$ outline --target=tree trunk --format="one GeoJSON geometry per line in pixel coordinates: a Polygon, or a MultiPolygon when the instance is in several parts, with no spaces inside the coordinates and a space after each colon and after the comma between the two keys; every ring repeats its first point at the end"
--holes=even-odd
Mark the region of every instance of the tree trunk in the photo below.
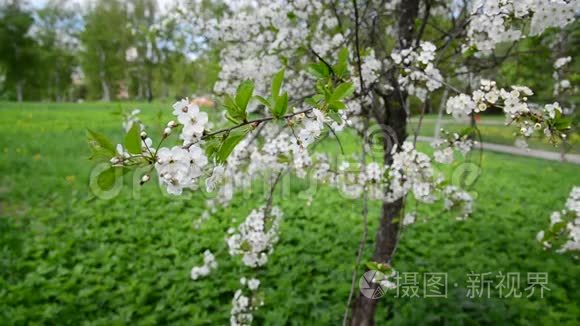
{"type": "Polygon", "coordinates": [[[110,89],[108,83],[105,79],[101,79],[102,93],[102,101],[108,102],[111,100],[110,93],[110,89]]]}
{"type": "Polygon", "coordinates": [[[102,93],[102,101],[108,102],[111,100],[109,83],[108,82],[106,78],[105,65],[106,59],[106,55],[104,51],[100,49],[99,56],[99,76],[101,81],[102,93]]]}
{"type": "MultiPolygon", "coordinates": [[[[389,263],[397,245],[399,226],[397,220],[401,220],[400,216],[403,206],[403,198],[391,203],[383,201],[380,224],[376,233],[375,246],[375,250],[372,259],[373,261],[383,263],[389,263]]],[[[407,137],[406,129],[407,123],[407,113],[402,105],[393,108],[387,101],[387,109],[388,113],[384,121],[385,134],[383,135],[384,165],[392,165],[392,157],[391,153],[392,147],[396,143],[399,149],[407,137]],[[393,139],[392,135],[397,136],[393,139]]],[[[373,299],[365,297],[359,293],[357,298],[353,305],[351,325],[356,326],[373,326],[375,313],[379,299],[373,299]]],[[[370,285],[374,287],[378,287],[375,283],[370,285]]],[[[384,98],[392,102],[393,99],[384,98]]]]}
{"type": "MultiPolygon", "coordinates": [[[[385,111],[381,115],[383,120],[379,122],[383,131],[383,137],[384,165],[392,165],[391,149],[395,143],[400,149],[407,136],[407,94],[398,88],[395,76],[389,76],[391,84],[397,86],[395,93],[390,96],[383,96],[385,111]]],[[[404,205],[404,198],[391,203],[383,202],[380,223],[376,235],[375,246],[373,261],[381,263],[389,263],[397,245],[399,226],[398,221],[404,205]]],[[[407,48],[412,44],[415,20],[417,18],[420,0],[407,0],[401,2],[398,26],[398,48],[407,48]]],[[[371,299],[364,296],[359,292],[352,309],[351,326],[372,326],[375,322],[375,313],[379,299],[371,299]]],[[[376,284],[370,285],[376,287],[376,284]]]]}
{"type": "Polygon", "coordinates": [[[17,99],[18,102],[22,102],[23,100],[23,86],[24,82],[21,80],[19,80],[16,85],[16,89],[17,99]]]}

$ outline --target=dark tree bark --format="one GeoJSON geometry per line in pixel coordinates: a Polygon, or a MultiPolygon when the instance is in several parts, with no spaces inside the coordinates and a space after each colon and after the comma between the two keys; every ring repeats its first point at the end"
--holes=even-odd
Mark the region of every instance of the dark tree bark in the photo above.
{"type": "MultiPolygon", "coordinates": [[[[382,96],[384,108],[383,112],[379,112],[373,116],[381,126],[383,134],[384,163],[389,166],[392,162],[391,148],[396,143],[399,149],[407,137],[407,113],[405,109],[407,94],[399,89],[395,76],[387,77],[395,88],[395,92],[387,96],[382,96]]],[[[397,221],[403,209],[403,199],[390,203],[384,202],[382,206],[381,219],[376,235],[373,261],[381,263],[389,263],[395,250],[398,239],[399,225],[397,221]]],[[[398,48],[406,48],[412,45],[415,21],[418,15],[419,5],[420,0],[406,0],[401,2],[398,26],[398,48]]],[[[379,299],[371,299],[364,296],[359,292],[352,309],[351,326],[372,326],[375,322],[375,313],[379,299]]]]}

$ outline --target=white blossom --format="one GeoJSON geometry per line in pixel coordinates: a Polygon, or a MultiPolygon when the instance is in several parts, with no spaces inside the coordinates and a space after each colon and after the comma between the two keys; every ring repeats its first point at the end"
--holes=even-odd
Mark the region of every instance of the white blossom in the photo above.
{"type": "Polygon", "coordinates": [[[191,277],[194,281],[202,277],[208,276],[211,272],[211,271],[216,269],[218,265],[215,259],[215,256],[208,250],[207,249],[204,253],[204,264],[201,266],[194,266],[191,271],[191,277]]]}

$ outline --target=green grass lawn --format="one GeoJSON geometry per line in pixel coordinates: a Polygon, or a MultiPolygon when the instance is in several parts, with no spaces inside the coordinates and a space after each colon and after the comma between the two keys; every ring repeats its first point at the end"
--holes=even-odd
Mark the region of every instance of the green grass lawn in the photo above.
{"type": "MultiPolygon", "coordinates": [[[[198,231],[191,224],[203,211],[204,194],[197,193],[179,198],[162,196],[155,183],[133,188],[129,175],[120,195],[108,201],[90,198],[87,183],[93,163],[87,160],[86,127],[121,139],[120,117],[112,115],[119,104],[3,104],[0,109],[0,325],[52,324],[57,325],[93,324],[98,325],[143,324],[223,325],[228,323],[233,293],[238,288],[240,275],[251,275],[238,259],[229,257],[224,237],[234,218],[239,222],[264,201],[264,193],[258,188],[237,197],[229,207],[219,209],[198,231]],[[205,248],[217,254],[219,267],[211,277],[192,282],[189,276],[191,266],[200,265],[205,248]]],[[[394,263],[398,272],[447,272],[449,286],[447,298],[394,298],[391,293],[381,299],[377,324],[416,325],[420,324],[449,325],[473,324],[576,325],[580,314],[580,265],[570,257],[543,251],[534,239],[537,231],[545,227],[551,211],[561,209],[572,186],[580,184],[580,170],[576,165],[486,153],[483,157],[483,172],[474,190],[477,200],[473,217],[463,222],[455,221],[452,214],[440,214],[441,205],[419,206],[420,217],[432,217],[428,222],[413,225],[405,232],[394,263]],[[492,291],[491,299],[467,299],[467,274],[471,272],[519,272],[522,278],[520,290],[524,291],[527,272],[548,272],[550,291],[543,297],[499,299],[497,290],[492,291]],[[393,319],[386,323],[387,307],[394,307],[393,319]]],[[[320,186],[310,206],[303,201],[309,185],[292,178],[289,190],[274,200],[285,213],[278,244],[267,265],[258,271],[265,297],[265,305],[256,312],[256,325],[335,325],[341,322],[350,285],[351,270],[362,229],[359,202],[343,198],[336,190],[320,186]]],[[[168,119],[171,112],[169,104],[141,105],[145,122],[155,124],[157,112],[163,109],[163,119],[168,119]]],[[[379,205],[372,202],[370,209],[371,230],[364,257],[371,257],[379,205]]],[[[346,148],[359,147],[346,137],[343,141],[346,148]]]]}

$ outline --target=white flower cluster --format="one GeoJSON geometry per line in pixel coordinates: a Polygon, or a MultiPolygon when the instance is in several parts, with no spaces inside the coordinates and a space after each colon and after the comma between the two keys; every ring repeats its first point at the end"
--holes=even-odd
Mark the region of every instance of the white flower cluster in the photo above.
{"type": "Polygon", "coordinates": [[[567,57],[562,57],[557,59],[554,63],[554,69],[558,70],[562,68],[566,65],[571,62],[572,58],[569,56],[567,57]]]}
{"type": "Polygon", "coordinates": [[[407,226],[415,223],[417,219],[417,217],[416,213],[412,212],[414,213],[406,213],[403,219],[403,226],[407,226]]]}
{"type": "Polygon", "coordinates": [[[543,134],[552,141],[558,137],[565,138],[566,134],[560,132],[559,130],[555,129],[549,121],[557,118],[562,113],[562,109],[557,101],[553,103],[545,105],[541,110],[537,111],[520,113],[510,115],[511,122],[507,123],[515,122],[519,128],[520,134],[526,137],[532,136],[535,131],[543,131],[543,134]]]}
{"type": "Polygon", "coordinates": [[[316,179],[321,181],[326,182],[335,187],[344,195],[348,198],[360,198],[365,192],[370,200],[382,200],[384,197],[385,178],[387,166],[374,162],[363,165],[359,163],[351,163],[345,160],[339,164],[336,172],[330,172],[330,166],[327,160],[320,160],[315,175],[316,179]]]}
{"type": "Polygon", "coordinates": [[[216,269],[218,265],[215,259],[215,256],[208,250],[207,249],[204,253],[204,264],[201,266],[194,266],[191,271],[191,277],[194,281],[202,277],[208,276],[211,272],[211,271],[216,269]]]}
{"type": "Polygon", "coordinates": [[[441,87],[443,78],[439,70],[434,66],[433,61],[435,58],[435,53],[436,49],[435,45],[429,42],[421,42],[419,49],[410,48],[392,52],[391,57],[396,65],[401,65],[402,71],[398,79],[399,84],[406,89],[408,93],[417,97],[422,101],[426,99],[428,92],[431,92],[441,87]]]}
{"type": "Polygon", "coordinates": [[[388,202],[393,202],[405,196],[408,192],[412,192],[415,198],[421,202],[432,203],[435,199],[433,194],[434,186],[434,173],[430,159],[426,154],[417,151],[411,142],[405,142],[402,147],[400,152],[396,152],[396,147],[393,151],[393,162],[388,171],[389,185],[388,191],[384,199],[388,202]]]}
{"type": "Polygon", "coordinates": [[[296,119],[302,120],[303,127],[298,131],[297,138],[298,142],[296,144],[305,148],[312,144],[320,135],[324,127],[324,123],[327,119],[323,113],[317,109],[313,109],[311,114],[315,115],[313,119],[309,119],[304,116],[306,115],[301,115],[296,119]]]}
{"type": "MultiPolygon", "coordinates": [[[[182,126],[180,137],[183,141],[183,147],[179,146],[175,146],[171,148],[164,147],[160,148],[156,154],[155,168],[158,174],[160,183],[166,188],[167,192],[173,195],[180,195],[184,189],[197,189],[198,185],[199,177],[203,175],[203,169],[208,163],[208,159],[199,144],[208,121],[208,117],[207,113],[201,111],[197,105],[189,102],[186,98],[177,102],[173,106],[173,114],[182,126]]],[[[164,131],[164,137],[167,137],[177,125],[174,121],[170,121],[164,131]]]]}
{"type": "Polygon", "coordinates": [[[264,304],[263,300],[259,299],[256,293],[260,284],[259,280],[254,278],[247,280],[244,276],[240,280],[241,285],[247,286],[251,293],[250,295],[244,295],[244,289],[238,289],[235,293],[232,302],[232,308],[230,312],[230,326],[244,326],[251,325],[253,318],[252,312],[264,304]]]}
{"type": "Polygon", "coordinates": [[[253,210],[243,223],[238,228],[237,233],[232,229],[230,230],[231,236],[226,239],[231,256],[239,255],[243,255],[242,261],[246,266],[253,267],[263,266],[268,261],[268,256],[273,250],[273,246],[278,240],[278,230],[280,221],[282,217],[282,212],[278,207],[274,206],[269,210],[265,207],[253,210]]]}
{"type": "MultiPolygon", "coordinates": [[[[374,51],[370,51],[367,55],[362,58],[361,69],[361,74],[366,88],[367,88],[378,80],[380,76],[380,72],[382,71],[382,62],[376,58],[374,51]]],[[[360,83],[360,79],[356,78],[355,80],[355,84],[357,92],[361,91],[360,83]]],[[[357,71],[357,69],[351,66],[350,71],[357,71]]]]}
{"type": "Polygon", "coordinates": [[[396,270],[392,269],[390,274],[388,275],[380,271],[376,271],[374,276],[372,282],[380,285],[385,290],[398,288],[397,287],[397,279],[396,281],[397,274],[396,270]]]}
{"type": "MultiPolygon", "coordinates": [[[[498,89],[494,81],[486,80],[482,79],[480,88],[474,91],[472,95],[462,94],[449,98],[446,104],[446,112],[459,119],[463,118],[467,115],[484,111],[489,107],[495,106],[502,107],[505,114],[508,119],[508,124],[516,122],[520,134],[525,137],[530,137],[537,130],[542,130],[547,137],[555,136],[553,132],[557,132],[548,121],[556,118],[557,112],[561,113],[562,109],[558,103],[548,104],[539,112],[533,111],[528,103],[528,97],[534,94],[532,90],[524,86],[511,86],[511,90],[498,89]]],[[[558,131],[557,135],[561,137],[566,137],[558,131]]]]}
{"type": "Polygon", "coordinates": [[[565,204],[565,209],[553,212],[550,218],[550,228],[546,231],[541,231],[537,234],[536,239],[543,243],[544,247],[548,248],[552,247],[551,241],[555,240],[558,237],[564,235],[565,241],[561,247],[556,251],[560,253],[570,251],[580,251],[580,187],[573,187],[573,188],[565,204]]]}
{"type": "Polygon", "coordinates": [[[528,0],[519,2],[528,2],[527,6],[524,4],[518,4],[520,11],[524,11],[527,9],[533,15],[531,20],[530,33],[532,35],[538,35],[548,28],[555,27],[561,28],[573,22],[577,12],[580,7],[580,1],[576,0],[528,0]]]}
{"type": "MultiPolygon", "coordinates": [[[[266,93],[270,78],[285,65],[285,58],[294,58],[298,65],[306,65],[311,58],[307,56],[295,56],[299,49],[311,48],[324,58],[328,57],[348,42],[336,29],[338,22],[333,11],[321,1],[296,1],[286,2],[259,0],[245,1],[240,0],[228,2],[231,14],[220,18],[197,22],[195,28],[203,30],[205,35],[212,41],[225,45],[220,54],[220,69],[219,78],[213,89],[218,93],[232,93],[239,82],[248,78],[255,82],[257,93],[266,93]],[[310,42],[315,36],[316,42],[310,42]],[[252,10],[245,10],[247,6],[252,10]]],[[[286,87],[289,93],[299,96],[307,95],[314,83],[305,73],[288,69],[286,73],[287,79],[286,87]]],[[[185,16],[183,21],[188,24],[191,16],[185,16]]],[[[337,10],[342,10],[342,6],[336,5],[337,10]]]]}
{"type": "Polygon", "coordinates": [[[571,0],[567,1],[561,0],[476,0],[473,5],[471,17],[467,32],[469,45],[475,46],[480,51],[486,54],[491,53],[498,43],[517,41],[525,35],[517,28],[522,25],[521,20],[530,20],[530,35],[539,35],[546,29],[552,27],[563,27],[571,23],[580,4],[580,0],[571,0]]]}
{"type": "Polygon", "coordinates": [[[464,220],[472,213],[473,207],[473,199],[471,195],[467,192],[463,190],[456,186],[451,185],[447,186],[443,189],[444,205],[447,210],[451,210],[457,208],[461,211],[461,215],[456,218],[459,220],[464,220]]]}
{"type": "Polygon", "coordinates": [[[207,113],[200,110],[197,104],[191,103],[186,99],[182,99],[173,105],[173,114],[183,126],[180,136],[184,143],[184,145],[188,145],[199,142],[202,136],[208,122],[208,117],[207,113]]]}
{"type": "MultiPolygon", "coordinates": [[[[226,164],[214,167],[212,174],[205,180],[207,192],[215,192],[216,196],[207,202],[209,209],[213,210],[217,204],[224,206],[228,204],[237,190],[243,189],[251,186],[254,181],[261,179],[265,176],[284,170],[289,170],[299,177],[305,177],[312,164],[312,159],[308,149],[320,136],[325,123],[334,123],[321,111],[314,109],[306,114],[298,114],[288,121],[292,128],[281,128],[274,124],[266,124],[260,131],[259,136],[269,140],[261,144],[255,141],[257,130],[250,132],[236,147],[228,158],[226,164]]],[[[209,217],[209,212],[205,211],[196,223],[196,228],[209,217]]],[[[305,110],[295,108],[295,112],[305,110]]]]}
{"type": "Polygon", "coordinates": [[[198,145],[193,145],[186,149],[179,146],[175,146],[171,148],[162,147],[157,153],[157,160],[155,164],[155,168],[158,174],[160,183],[166,187],[167,192],[173,195],[180,195],[186,187],[193,190],[198,188],[198,179],[203,173],[203,167],[209,162],[203,151],[198,145]]]}
{"type": "Polygon", "coordinates": [[[522,88],[518,86],[514,86],[513,94],[510,94],[504,90],[498,90],[495,81],[493,81],[482,79],[480,83],[480,88],[473,92],[472,96],[464,94],[449,98],[446,105],[446,110],[448,114],[452,114],[457,119],[464,119],[465,117],[473,112],[477,113],[485,111],[490,106],[496,105],[500,96],[507,99],[506,105],[509,106],[509,110],[513,110],[517,108],[523,110],[527,110],[527,106],[525,103],[521,104],[517,99],[519,98],[519,93],[516,89],[521,89],[530,95],[532,95],[530,90],[526,88],[522,88]],[[521,106],[516,107],[517,103],[521,106]]]}
{"type": "Polygon", "coordinates": [[[568,90],[571,89],[571,84],[569,80],[564,78],[566,66],[571,62],[572,58],[569,56],[567,57],[562,57],[557,59],[554,63],[554,73],[553,71],[554,86],[553,95],[556,97],[568,90]]]}
{"type": "Polygon", "coordinates": [[[471,151],[473,147],[476,143],[474,140],[470,139],[469,135],[465,135],[461,136],[457,133],[445,133],[446,137],[442,139],[438,139],[432,142],[431,145],[435,150],[433,154],[435,161],[439,163],[446,164],[451,164],[454,160],[454,149],[456,149],[464,156],[471,151]]]}
{"type": "Polygon", "coordinates": [[[450,97],[446,104],[446,112],[451,115],[455,118],[459,120],[464,119],[475,110],[476,105],[475,104],[471,97],[465,94],[459,94],[458,96],[450,97]]]}

